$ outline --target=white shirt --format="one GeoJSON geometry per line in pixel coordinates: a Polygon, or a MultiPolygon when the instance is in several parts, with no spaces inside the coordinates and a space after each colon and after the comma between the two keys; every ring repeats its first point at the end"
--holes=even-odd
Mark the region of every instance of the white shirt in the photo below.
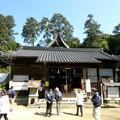
{"type": "Polygon", "coordinates": [[[10,110],[10,103],[8,95],[3,95],[5,96],[1,96],[0,99],[0,114],[5,114],[9,112],[10,110]]]}
{"type": "Polygon", "coordinates": [[[76,105],[83,105],[83,94],[81,93],[76,93],[76,105]]]}

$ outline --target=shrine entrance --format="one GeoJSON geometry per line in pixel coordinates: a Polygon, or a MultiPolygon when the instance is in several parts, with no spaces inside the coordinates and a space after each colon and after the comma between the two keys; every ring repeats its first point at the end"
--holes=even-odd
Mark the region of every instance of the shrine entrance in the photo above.
{"type": "Polygon", "coordinates": [[[72,88],[80,88],[81,86],[80,70],[79,68],[50,68],[49,71],[49,86],[54,89],[55,87],[59,87],[62,92],[67,92],[65,93],[70,92],[74,89],[72,88]]]}

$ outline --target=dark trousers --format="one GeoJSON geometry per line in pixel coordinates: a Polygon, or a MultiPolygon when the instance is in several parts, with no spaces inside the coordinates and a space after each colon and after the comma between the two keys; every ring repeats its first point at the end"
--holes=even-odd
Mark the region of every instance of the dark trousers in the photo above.
{"type": "Polygon", "coordinates": [[[47,102],[46,109],[46,115],[50,115],[51,117],[52,107],[53,102],[49,103],[50,102],[47,102]]]}
{"type": "Polygon", "coordinates": [[[4,117],[5,118],[3,119],[8,120],[7,113],[5,114],[0,114],[0,119],[1,119],[3,115],[4,117]]]}
{"type": "Polygon", "coordinates": [[[77,111],[76,115],[79,115],[79,108],[80,110],[81,116],[83,116],[83,105],[77,105],[77,111]]]}

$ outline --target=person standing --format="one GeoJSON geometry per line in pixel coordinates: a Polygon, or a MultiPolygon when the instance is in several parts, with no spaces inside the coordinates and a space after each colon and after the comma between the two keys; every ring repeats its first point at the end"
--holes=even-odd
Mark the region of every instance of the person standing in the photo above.
{"type": "Polygon", "coordinates": [[[44,99],[44,91],[43,87],[39,87],[38,92],[38,108],[40,108],[41,100],[44,99]]]}
{"type": "Polygon", "coordinates": [[[52,107],[54,99],[54,94],[52,90],[53,89],[48,89],[45,94],[46,106],[46,115],[44,116],[49,116],[49,118],[52,114],[51,115],[52,111],[52,107]]]}
{"type": "Polygon", "coordinates": [[[62,98],[62,94],[58,87],[56,87],[55,90],[55,95],[56,105],[57,115],[60,115],[61,111],[61,104],[62,98]]]}
{"type": "Polygon", "coordinates": [[[12,86],[8,91],[9,99],[10,97],[10,102],[11,104],[14,103],[15,92],[12,86]]]}
{"type": "Polygon", "coordinates": [[[102,100],[99,94],[98,93],[97,89],[95,87],[93,90],[92,88],[93,95],[92,99],[93,105],[93,116],[95,120],[100,120],[101,107],[102,101],[102,100]]]}
{"type": "Polygon", "coordinates": [[[83,97],[82,90],[80,89],[78,89],[76,93],[76,102],[77,110],[76,114],[78,117],[79,113],[79,109],[80,109],[81,117],[83,116],[83,97]]]}
{"type": "Polygon", "coordinates": [[[3,116],[5,120],[8,120],[8,114],[10,111],[11,110],[9,98],[6,90],[3,90],[0,95],[0,120],[2,117],[3,116]]]}

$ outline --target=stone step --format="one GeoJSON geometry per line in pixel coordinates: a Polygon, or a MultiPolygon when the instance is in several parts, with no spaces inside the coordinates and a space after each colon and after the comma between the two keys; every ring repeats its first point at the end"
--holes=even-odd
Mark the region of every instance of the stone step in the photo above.
{"type": "MultiPolygon", "coordinates": [[[[61,100],[61,104],[65,104],[63,105],[67,104],[65,105],[71,104],[75,104],[76,99],[75,101],[76,97],[63,97],[62,102],[61,100]]],[[[19,105],[19,104],[23,105],[21,104],[27,105],[28,103],[28,98],[18,98],[14,101],[19,105]]],[[[43,105],[47,102],[46,101],[45,99],[41,99],[39,100],[36,98],[31,98],[31,100],[34,99],[36,99],[32,101],[35,101],[31,103],[30,101],[31,105],[33,104],[34,105],[40,104],[43,105]]],[[[86,100],[83,101],[86,103],[86,100]]],[[[89,101],[90,103],[92,102],[90,101],[89,101]]],[[[55,105],[55,102],[54,103],[55,105]]],[[[87,102],[87,104],[88,104],[88,103],[87,102]]]]}
{"type": "MultiPolygon", "coordinates": [[[[76,107],[76,103],[72,101],[73,102],[70,101],[69,103],[69,99],[67,102],[61,102],[61,107],[64,108],[71,108],[76,107]]],[[[46,106],[46,101],[42,102],[44,101],[37,103],[29,105],[28,107],[32,107],[45,108],[46,106]]],[[[87,108],[92,107],[93,106],[91,101],[86,101],[88,102],[84,102],[83,106],[87,108]]],[[[56,102],[53,102],[53,107],[56,107],[56,102]]]]}

